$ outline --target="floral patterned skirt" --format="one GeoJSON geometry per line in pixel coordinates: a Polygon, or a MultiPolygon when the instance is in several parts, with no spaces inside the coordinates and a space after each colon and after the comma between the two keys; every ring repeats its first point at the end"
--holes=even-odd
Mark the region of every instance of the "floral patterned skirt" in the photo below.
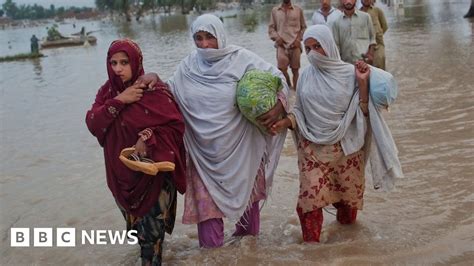
{"type": "Polygon", "coordinates": [[[310,142],[298,133],[297,134],[298,165],[300,176],[300,188],[297,206],[298,212],[303,213],[310,212],[334,203],[338,203],[346,205],[351,208],[362,210],[363,206],[363,196],[365,188],[364,163],[364,150],[345,156],[339,142],[333,145],[321,145],[310,142]]]}

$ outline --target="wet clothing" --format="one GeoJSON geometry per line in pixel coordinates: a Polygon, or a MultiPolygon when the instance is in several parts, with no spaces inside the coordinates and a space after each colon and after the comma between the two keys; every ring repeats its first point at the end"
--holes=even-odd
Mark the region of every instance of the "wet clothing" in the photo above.
{"type": "MultiPolygon", "coordinates": [[[[258,193],[265,191],[265,186],[271,186],[273,176],[285,139],[286,133],[270,136],[263,133],[241,114],[236,103],[236,90],[238,82],[248,70],[256,69],[267,71],[284,80],[284,76],[277,68],[266,62],[257,55],[241,47],[228,44],[222,21],[214,15],[207,14],[198,17],[191,26],[192,37],[201,30],[207,32],[217,38],[218,49],[205,49],[197,48],[181,62],[175,74],[168,82],[184,116],[186,124],[185,142],[189,157],[188,192],[185,197],[185,208],[182,222],[199,224],[210,219],[226,217],[234,222],[240,219],[246,210],[254,201],[253,195],[259,169],[263,169],[262,176],[265,182],[263,188],[259,188],[258,193]]],[[[286,101],[288,90],[285,81],[284,88],[281,90],[286,101]]],[[[223,234],[222,227],[213,231],[219,236],[223,234]]],[[[200,234],[200,243],[204,240],[200,234]]]]}
{"type": "MultiPolygon", "coordinates": [[[[298,85],[296,102],[293,112],[295,116],[299,131],[304,138],[314,143],[325,145],[332,145],[339,142],[345,156],[360,151],[365,145],[367,149],[367,162],[371,166],[366,168],[366,172],[372,179],[374,188],[378,189],[389,190],[393,188],[395,179],[403,177],[401,166],[398,157],[398,152],[391,133],[382,116],[381,112],[374,104],[370,97],[368,104],[370,124],[359,106],[359,90],[355,75],[355,66],[341,61],[337,48],[328,27],[324,25],[313,25],[305,32],[304,39],[313,38],[319,41],[327,56],[312,51],[307,55],[310,65],[303,70],[298,85]]],[[[396,86],[394,83],[387,86],[396,86]]]]}
{"type": "MultiPolygon", "coordinates": [[[[224,226],[223,219],[219,218],[212,218],[199,223],[198,224],[198,231],[199,243],[200,247],[209,248],[214,248],[221,247],[224,243],[224,226]]],[[[241,218],[238,223],[235,224],[236,229],[232,236],[241,236],[250,235],[254,236],[258,235],[260,227],[260,217],[259,202],[257,201],[250,206],[241,218]]]]}
{"type": "MultiPolygon", "coordinates": [[[[217,206],[214,202],[211,195],[206,188],[198,174],[192,162],[188,163],[187,188],[183,217],[183,223],[188,224],[197,224],[198,228],[199,246],[207,248],[214,248],[222,246],[224,242],[224,234],[223,219],[225,215],[217,206]]],[[[263,161],[258,171],[255,182],[249,202],[250,207],[244,212],[239,221],[235,224],[236,228],[234,235],[257,235],[259,232],[260,222],[259,218],[260,216],[259,201],[266,199],[266,189],[264,167],[263,161]]]]}
{"type": "Polygon", "coordinates": [[[130,104],[125,104],[114,98],[123,91],[144,73],[142,65],[142,58],[137,45],[128,40],[121,40],[112,43],[108,53],[107,63],[109,79],[99,90],[92,108],[87,112],[86,121],[89,130],[97,139],[99,143],[104,149],[104,153],[108,186],[113,195],[122,207],[135,216],[143,216],[154,206],[158,198],[163,180],[162,173],[158,173],[159,178],[129,169],[118,159],[122,149],[135,145],[141,132],[147,129],[152,135],[144,142],[147,146],[147,156],[155,162],[166,161],[175,163],[175,171],[171,172],[171,178],[180,193],[184,193],[186,187],[185,182],[185,151],[182,137],[184,133],[184,125],[183,118],[172,96],[169,92],[165,83],[159,81],[153,89],[146,90],[141,100],[130,104]],[[123,83],[119,76],[115,75],[109,63],[111,56],[121,50],[128,55],[132,71],[132,78],[127,85],[123,83]]]}
{"type": "Polygon", "coordinates": [[[319,242],[323,221],[323,208],[331,204],[337,208],[336,218],[339,223],[344,224],[350,224],[355,222],[358,210],[362,210],[363,206],[363,196],[365,189],[365,177],[364,172],[365,166],[363,150],[347,156],[345,156],[339,143],[332,145],[319,145],[304,139],[296,130],[295,137],[297,144],[300,187],[296,210],[299,218],[304,242],[319,242]]]}
{"type": "MultiPolygon", "coordinates": [[[[257,69],[267,71],[280,78],[284,78],[279,70],[253,53],[241,47],[226,44],[226,39],[223,24],[215,15],[202,15],[196,19],[192,26],[192,35],[199,31],[207,31],[217,38],[219,49],[204,49],[198,48],[182,61],[174,75],[168,82],[184,116],[186,124],[185,143],[189,157],[192,161],[202,182],[206,187],[214,202],[227,218],[237,220],[244,212],[248,204],[255,181],[255,177],[264,157],[267,184],[271,184],[272,177],[285,139],[285,134],[271,136],[264,134],[254,125],[243,116],[236,104],[236,88],[238,82],[248,70],[257,69]]],[[[285,86],[282,90],[287,96],[288,90],[285,86]]]]}
{"type": "Polygon", "coordinates": [[[345,157],[339,143],[332,145],[320,145],[312,143],[299,135],[297,138],[298,162],[300,187],[296,210],[300,221],[304,241],[312,241],[319,242],[320,235],[323,221],[323,215],[322,208],[329,205],[340,206],[337,209],[337,220],[342,224],[347,224],[355,222],[357,210],[362,210],[363,206],[363,195],[365,190],[364,161],[364,154],[363,150],[345,157]]]}
{"type": "Polygon", "coordinates": [[[300,189],[297,206],[297,212],[300,219],[304,241],[319,241],[323,217],[321,208],[333,204],[338,209],[337,220],[343,224],[354,223],[358,210],[363,208],[363,196],[365,189],[365,170],[374,178],[374,187],[393,188],[393,179],[402,176],[396,148],[391,135],[387,128],[379,128],[379,124],[385,124],[379,112],[369,99],[369,112],[371,121],[370,125],[359,106],[359,88],[356,81],[354,65],[342,62],[337,48],[329,28],[325,25],[315,25],[308,28],[302,39],[312,38],[319,41],[326,55],[312,51],[307,55],[310,65],[303,70],[297,90],[297,96],[294,109],[290,115],[294,130],[294,138],[298,153],[298,162],[300,182],[300,189]],[[377,139],[375,143],[371,143],[370,133],[377,139]],[[366,157],[371,164],[366,169],[366,157]],[[390,166],[383,163],[390,162],[390,166]]]}
{"type": "Polygon", "coordinates": [[[139,243],[141,250],[142,265],[161,265],[162,261],[163,241],[164,241],[165,233],[171,234],[173,230],[176,216],[177,198],[177,192],[175,187],[169,178],[165,178],[158,201],[145,216],[140,217],[136,217],[127,212],[124,208],[117,204],[123,215],[127,224],[127,230],[136,230],[139,243]]]}
{"type": "MultiPolygon", "coordinates": [[[[323,208],[318,208],[313,211],[304,213],[299,209],[297,209],[297,213],[299,218],[304,242],[319,242],[322,229],[323,219],[323,208]]],[[[336,220],[341,224],[351,224],[356,221],[357,213],[357,209],[348,206],[342,203],[334,203],[333,205],[337,210],[336,216],[336,220]]]]}
{"type": "MultiPolygon", "coordinates": [[[[187,183],[187,190],[184,207],[183,218],[183,224],[197,224],[204,221],[215,218],[223,218],[226,216],[215,203],[211,195],[202,181],[192,161],[188,162],[187,183]]],[[[250,199],[251,203],[266,199],[265,173],[263,161],[254,180],[254,185],[250,199]]]]}
{"type": "Polygon", "coordinates": [[[353,208],[362,210],[363,206],[363,196],[365,188],[365,178],[364,174],[365,166],[363,150],[357,152],[349,155],[345,156],[339,143],[332,145],[320,145],[310,142],[299,135],[297,144],[299,176],[300,182],[300,189],[297,208],[302,210],[305,213],[334,203],[341,202],[353,208]]]}
{"type": "Polygon", "coordinates": [[[107,184],[120,208],[125,215],[129,229],[133,228],[138,230],[143,261],[153,260],[154,265],[158,265],[161,260],[161,245],[166,227],[170,233],[174,222],[175,210],[176,190],[183,194],[186,188],[185,171],[185,152],[183,140],[184,128],[183,118],[173,97],[169,91],[166,84],[160,81],[151,89],[145,90],[141,99],[135,103],[126,104],[114,98],[135,82],[144,72],[142,64],[143,59],[142,54],[137,44],[128,39],[113,41],[108,51],[106,63],[109,79],[99,90],[92,108],[87,112],[86,121],[89,130],[97,139],[104,150],[107,184]],[[171,172],[160,172],[153,176],[129,169],[118,159],[122,149],[135,145],[139,137],[146,143],[146,153],[148,158],[156,162],[167,161],[175,163],[175,170],[171,172]],[[110,58],[119,51],[127,54],[132,72],[132,79],[124,84],[119,76],[115,75],[110,63],[110,58]],[[156,251],[151,252],[150,245],[158,244],[156,251]]]}

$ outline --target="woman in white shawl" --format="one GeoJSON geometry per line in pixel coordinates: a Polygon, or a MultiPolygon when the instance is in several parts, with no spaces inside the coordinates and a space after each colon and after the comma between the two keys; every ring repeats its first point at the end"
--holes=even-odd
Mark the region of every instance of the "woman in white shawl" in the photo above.
{"type": "MultiPolygon", "coordinates": [[[[223,216],[237,222],[234,235],[257,235],[259,231],[259,201],[266,198],[267,189],[271,186],[272,179],[287,132],[272,136],[263,134],[241,114],[236,104],[236,91],[237,83],[248,70],[257,69],[271,72],[284,80],[284,76],[277,68],[266,62],[255,54],[241,47],[227,44],[223,23],[216,16],[207,14],[198,17],[191,26],[192,36],[197,49],[183,59],[174,75],[168,82],[170,88],[183,114],[185,121],[185,143],[189,159],[183,224],[198,224],[199,243],[201,247],[212,248],[222,246],[224,237],[223,216]]],[[[273,109],[259,117],[260,123],[269,129],[271,125],[279,119],[280,115],[286,114],[288,89],[283,81],[285,87],[278,95],[279,100],[273,109]]]]}
{"type": "Polygon", "coordinates": [[[332,203],[337,209],[337,221],[344,225],[356,222],[357,210],[362,210],[365,185],[365,170],[373,179],[375,188],[390,189],[393,185],[393,178],[402,176],[396,148],[391,135],[379,112],[369,99],[369,87],[368,80],[370,73],[368,65],[361,61],[353,65],[341,61],[339,53],[329,28],[323,24],[309,27],[305,32],[303,39],[310,64],[303,72],[298,84],[296,104],[293,111],[285,118],[275,123],[271,128],[274,133],[290,128],[294,130],[295,141],[298,149],[298,163],[300,175],[300,188],[297,209],[305,242],[319,242],[323,219],[322,208],[332,203]],[[374,143],[369,139],[373,134],[374,143]]]}

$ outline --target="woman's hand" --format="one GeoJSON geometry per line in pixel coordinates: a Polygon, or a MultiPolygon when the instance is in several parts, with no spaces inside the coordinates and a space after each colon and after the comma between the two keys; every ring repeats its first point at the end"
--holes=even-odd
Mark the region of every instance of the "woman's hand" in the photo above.
{"type": "Polygon", "coordinates": [[[285,110],[280,100],[278,100],[274,107],[270,110],[264,114],[260,115],[257,119],[258,124],[259,123],[270,131],[270,127],[277,121],[278,121],[281,116],[285,114],[285,110]]]}
{"type": "Polygon", "coordinates": [[[358,81],[367,81],[370,75],[370,68],[368,64],[361,60],[357,60],[355,64],[356,73],[356,77],[358,81]]]}
{"type": "Polygon", "coordinates": [[[135,84],[139,84],[143,88],[147,87],[151,89],[152,88],[157,84],[160,80],[157,74],[152,72],[139,76],[135,84]]]}
{"type": "Polygon", "coordinates": [[[143,90],[140,86],[139,84],[134,84],[126,89],[121,93],[114,98],[126,104],[128,104],[133,103],[139,101],[143,96],[143,90]]]}
{"type": "Polygon", "coordinates": [[[366,71],[370,69],[369,64],[368,64],[362,60],[357,60],[355,63],[356,70],[358,70],[363,73],[367,72],[366,71]]]}
{"type": "Polygon", "coordinates": [[[147,151],[146,153],[147,148],[145,142],[140,138],[139,137],[135,145],[135,149],[134,154],[138,155],[140,157],[146,157],[147,155],[147,151]]]}
{"type": "Polygon", "coordinates": [[[272,125],[270,130],[268,132],[269,134],[274,135],[280,133],[288,128],[291,128],[292,124],[289,118],[286,117],[280,120],[279,120],[272,125]]]}

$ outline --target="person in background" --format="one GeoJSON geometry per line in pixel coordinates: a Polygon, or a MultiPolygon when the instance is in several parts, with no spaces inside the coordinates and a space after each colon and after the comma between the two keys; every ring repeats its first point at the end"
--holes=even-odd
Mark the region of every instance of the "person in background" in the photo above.
{"type": "Polygon", "coordinates": [[[296,89],[299,73],[301,52],[302,52],[301,42],[304,31],[306,28],[306,24],[303,11],[300,7],[291,3],[291,0],[284,0],[281,4],[272,9],[270,21],[268,28],[268,33],[271,40],[274,41],[274,45],[276,49],[277,65],[280,70],[284,75],[287,81],[288,86],[294,89],[296,89]],[[288,72],[288,67],[290,67],[292,71],[292,83],[290,80],[288,72]]]}
{"type": "Polygon", "coordinates": [[[325,24],[331,27],[334,22],[342,13],[339,9],[336,8],[331,5],[331,0],[321,0],[321,7],[313,13],[312,19],[312,23],[313,25],[320,24],[325,24]]]}
{"type": "Polygon", "coordinates": [[[380,68],[385,70],[385,48],[383,35],[388,29],[387,21],[383,12],[380,8],[374,6],[374,0],[362,0],[362,7],[359,9],[369,14],[371,18],[375,32],[376,45],[374,49],[374,57],[373,66],[380,68]]]}
{"type": "Polygon", "coordinates": [[[31,44],[31,52],[32,54],[36,54],[39,53],[39,39],[34,35],[33,34],[30,40],[31,44]]]}
{"type": "Polygon", "coordinates": [[[183,118],[174,99],[170,93],[166,84],[160,81],[146,89],[140,84],[134,84],[138,77],[144,74],[142,53],[138,45],[130,39],[124,39],[113,41],[108,50],[106,63],[108,79],[98,92],[95,101],[86,116],[86,123],[90,132],[96,137],[104,152],[107,184],[114,198],[126,221],[127,230],[136,230],[141,252],[142,265],[161,265],[163,244],[165,232],[171,234],[174,226],[176,213],[177,191],[184,193],[186,188],[185,173],[185,150],[183,141],[184,127],[183,118]],[[127,148],[135,145],[135,154],[142,158],[146,157],[156,162],[168,161],[175,164],[175,170],[171,172],[159,172],[154,176],[131,170],[118,159],[122,149],[127,148]]]}
{"type": "Polygon", "coordinates": [[[359,60],[363,60],[369,64],[373,64],[374,52],[376,43],[375,38],[375,33],[370,15],[355,8],[355,4],[356,0],[342,0],[343,4],[343,14],[339,16],[332,26],[332,30],[335,42],[337,46],[343,61],[353,64],[359,60]]]}
{"type": "MultiPolygon", "coordinates": [[[[342,12],[343,12],[344,8],[344,6],[343,1],[345,0],[339,0],[339,4],[337,8],[342,12]]],[[[356,0],[356,4],[355,4],[357,9],[360,9],[362,7],[362,3],[360,1],[362,0],[356,0]]]]}
{"type": "Polygon", "coordinates": [[[83,27],[85,26],[81,27],[81,30],[79,34],[81,41],[85,41],[87,37],[87,35],[85,31],[85,27],[83,27]]]}

